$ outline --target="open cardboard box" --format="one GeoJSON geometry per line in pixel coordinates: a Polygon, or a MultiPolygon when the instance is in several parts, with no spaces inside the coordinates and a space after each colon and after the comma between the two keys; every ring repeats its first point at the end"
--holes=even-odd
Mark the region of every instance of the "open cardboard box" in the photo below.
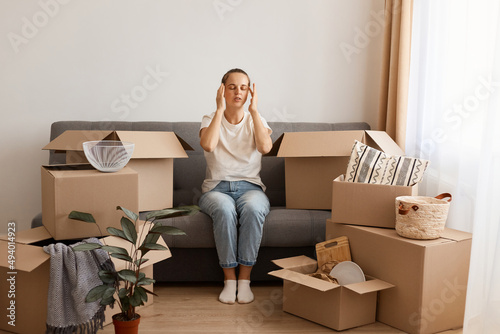
{"type": "Polygon", "coordinates": [[[330,210],[332,206],[332,181],[341,174],[345,174],[355,140],[362,142],[372,147],[392,155],[404,155],[403,151],[389,136],[386,132],[378,131],[358,130],[354,131],[329,131],[307,132],[286,132],[276,140],[271,151],[267,155],[285,158],[286,207],[293,209],[319,209],[330,210]]]}
{"type": "Polygon", "coordinates": [[[400,237],[394,229],[359,226],[334,223],[327,219],[326,228],[326,238],[348,236],[352,258],[366,273],[395,285],[394,289],[380,291],[377,314],[377,320],[411,334],[429,334],[462,327],[464,314],[472,237],[470,233],[445,228],[440,239],[428,240],[417,240],[400,237]]]}
{"type": "Polygon", "coordinates": [[[138,172],[126,166],[118,172],[110,173],[102,173],[87,164],[72,165],[42,166],[41,171],[42,197],[42,220],[43,224],[55,240],[78,239],[95,236],[108,235],[106,228],[111,227],[120,228],[120,220],[123,213],[115,208],[121,206],[134,212],[138,212],[138,172]],[[72,210],[91,213],[94,217],[98,226],[84,222],[73,220],[67,217],[72,210]]]}
{"type": "Polygon", "coordinates": [[[340,286],[340,285],[309,276],[308,274],[316,272],[318,262],[305,256],[297,256],[289,258],[273,260],[275,264],[283,268],[269,273],[271,275],[283,279],[283,311],[293,314],[336,330],[341,330],[373,323],[376,317],[377,292],[393,287],[393,285],[375,278],[366,276],[366,281],[364,282],[340,286]]]}
{"type": "Polygon", "coordinates": [[[344,175],[340,175],[333,181],[332,192],[332,213],[331,220],[336,223],[345,223],[349,224],[391,228],[395,229],[395,199],[399,196],[416,196],[418,193],[418,184],[407,186],[372,184],[353,182],[347,182],[344,175]]]}
{"type": "Polygon", "coordinates": [[[159,131],[112,131],[90,130],[67,130],[44,147],[43,150],[53,150],[57,152],[66,152],[66,163],[78,163],[87,162],[83,149],[83,142],[98,140],[116,140],[133,142],[135,146],[131,159],[127,165],[137,171],[139,175],[139,211],[145,211],[158,210],[171,207],[173,202],[173,158],[187,158],[186,150],[194,150],[191,146],[173,132],[159,131]]]}
{"type": "MultiPolygon", "coordinates": [[[[15,233],[15,243],[10,242],[7,235],[0,236],[0,253],[5,255],[0,258],[0,275],[5,278],[12,278],[12,280],[2,279],[0,283],[0,292],[2,296],[0,300],[0,308],[9,315],[13,313],[8,309],[14,300],[15,304],[14,312],[15,326],[9,324],[10,318],[4,316],[0,323],[0,329],[11,332],[28,334],[45,332],[47,312],[47,302],[50,273],[50,256],[43,249],[41,245],[47,245],[54,242],[44,226],[15,233]],[[9,249],[15,249],[15,260],[14,267],[10,267],[7,256],[9,249]],[[10,293],[15,294],[9,298],[10,293]]],[[[152,251],[148,253],[148,260],[143,271],[148,277],[152,277],[153,264],[171,257],[170,251],[152,251]]],[[[105,244],[123,247],[124,240],[113,236],[109,236],[99,239],[105,244]]],[[[105,325],[112,322],[111,315],[120,312],[116,305],[114,309],[107,308],[105,325]]],[[[118,270],[124,269],[125,261],[113,258],[113,262],[118,270]]],[[[153,296],[149,294],[146,306],[153,304],[153,296]]],[[[157,242],[167,247],[162,237],[157,242]]],[[[148,290],[154,289],[150,284],[148,290]]]]}

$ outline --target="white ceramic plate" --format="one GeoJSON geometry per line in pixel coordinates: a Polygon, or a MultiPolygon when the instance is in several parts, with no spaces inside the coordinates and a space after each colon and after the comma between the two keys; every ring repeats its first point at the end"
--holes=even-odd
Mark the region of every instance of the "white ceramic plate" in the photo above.
{"type": "Polygon", "coordinates": [[[330,275],[338,280],[339,285],[345,285],[362,282],[366,280],[363,272],[361,268],[355,263],[351,261],[343,261],[338,264],[331,270],[330,275]]]}

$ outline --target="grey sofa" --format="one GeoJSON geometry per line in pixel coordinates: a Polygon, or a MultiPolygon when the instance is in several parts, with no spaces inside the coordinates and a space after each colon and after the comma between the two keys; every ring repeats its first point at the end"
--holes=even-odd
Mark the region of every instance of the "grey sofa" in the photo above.
{"type": "MultiPolygon", "coordinates": [[[[252,272],[252,281],[276,280],[266,273],[277,268],[270,260],[298,255],[315,256],[315,244],[325,240],[325,222],[331,215],[331,211],[317,210],[294,210],[285,208],[285,190],[284,159],[264,156],[262,162],[261,177],[267,188],[266,192],[272,207],[264,225],[263,237],[257,263],[252,272]]],[[[172,253],[172,258],[154,265],[154,278],[158,281],[222,281],[223,277],[218,261],[213,234],[211,218],[201,211],[195,216],[169,219],[164,224],[175,226],[185,231],[188,236],[163,236],[172,253]]],[[[66,130],[117,130],[140,131],[173,131],[193,147],[195,151],[188,151],[188,159],[174,159],[173,206],[196,204],[201,194],[201,184],[204,178],[206,166],[202,148],[199,144],[199,122],[118,122],[61,121],[51,124],[50,141],[66,130]]],[[[342,123],[308,123],[270,122],[269,124],[273,131],[272,137],[273,141],[285,132],[312,131],[366,130],[371,128],[364,122],[342,123]]],[[[49,163],[64,163],[64,154],[50,152],[49,163]]],[[[37,215],[32,222],[32,227],[41,225],[41,215],[37,215]]]]}

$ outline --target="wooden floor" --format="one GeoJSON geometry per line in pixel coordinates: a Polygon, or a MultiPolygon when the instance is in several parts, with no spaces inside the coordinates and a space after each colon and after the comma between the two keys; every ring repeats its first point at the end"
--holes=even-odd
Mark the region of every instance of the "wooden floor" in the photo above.
{"type": "MultiPolygon", "coordinates": [[[[336,332],[328,328],[289,314],[282,311],[280,300],[282,289],[281,281],[274,283],[252,283],[252,287],[255,297],[255,302],[248,304],[239,304],[227,305],[219,302],[217,298],[222,288],[222,284],[209,283],[183,284],[155,284],[155,291],[160,297],[155,297],[153,305],[144,308],[139,312],[142,316],[139,333],[146,334],[172,333],[177,334],[200,333],[215,333],[219,334],[228,333],[270,333],[277,334],[292,333],[303,334],[308,333],[319,334],[336,332]]],[[[362,333],[366,334],[399,333],[405,333],[381,323],[375,323],[365,326],[343,331],[348,334],[362,333]]],[[[104,327],[99,333],[104,334],[111,334],[115,332],[112,324],[104,327]]],[[[462,334],[462,329],[442,332],[448,334],[462,334]]]]}

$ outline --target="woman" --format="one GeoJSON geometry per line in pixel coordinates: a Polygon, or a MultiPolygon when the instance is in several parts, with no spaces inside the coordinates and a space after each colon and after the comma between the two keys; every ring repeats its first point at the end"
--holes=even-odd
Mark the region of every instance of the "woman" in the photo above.
{"type": "Polygon", "coordinates": [[[224,287],[218,299],[224,303],[233,304],[236,300],[240,303],[251,303],[254,297],[250,287],[250,273],[256,260],[261,240],[263,225],[270,206],[260,177],[261,157],[272,149],[272,141],[270,135],[272,131],[257,110],[257,94],[255,86],[251,90],[249,77],[242,69],[232,69],[224,75],[216,97],[217,108],[215,112],[202,118],[200,133],[200,143],[204,151],[207,164],[206,178],[202,186],[203,194],[199,201],[200,208],[212,218],[215,239],[220,265],[224,273],[224,287]],[[247,113],[243,108],[250,92],[251,99],[247,113]]]}

